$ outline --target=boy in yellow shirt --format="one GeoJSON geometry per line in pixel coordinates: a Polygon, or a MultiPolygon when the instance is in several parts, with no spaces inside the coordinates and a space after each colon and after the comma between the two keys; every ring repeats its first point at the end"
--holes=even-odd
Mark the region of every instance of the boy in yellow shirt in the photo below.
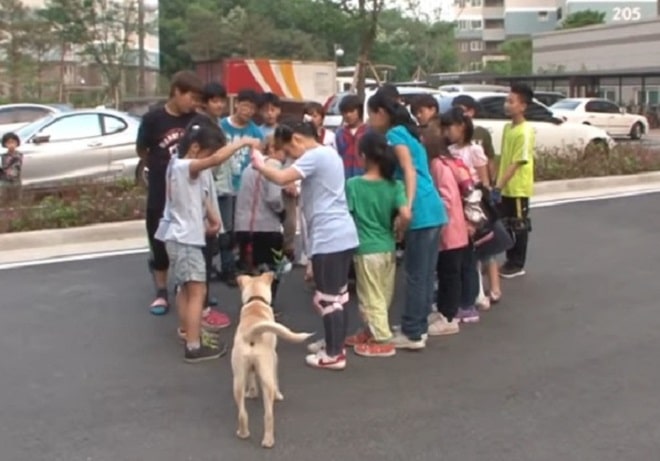
{"type": "Polygon", "coordinates": [[[533,127],[525,118],[525,111],[533,99],[533,92],[530,87],[524,84],[513,84],[505,102],[505,109],[512,121],[505,125],[502,140],[502,146],[497,181],[491,195],[496,202],[500,202],[500,210],[503,218],[515,237],[514,246],[506,252],[506,261],[499,272],[503,278],[512,278],[524,275],[528,241],[528,235],[531,230],[531,223],[529,217],[529,201],[533,193],[534,172],[535,134],[533,127]]]}

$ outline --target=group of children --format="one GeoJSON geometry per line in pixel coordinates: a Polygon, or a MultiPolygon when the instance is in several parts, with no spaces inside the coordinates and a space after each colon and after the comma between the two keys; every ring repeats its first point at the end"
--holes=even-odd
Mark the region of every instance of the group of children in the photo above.
{"type": "MultiPolygon", "coordinates": [[[[336,370],[346,367],[346,346],[361,356],[382,357],[393,356],[398,348],[417,350],[425,348],[428,336],[458,333],[460,322],[478,322],[480,311],[501,300],[500,278],[523,275],[530,221],[527,212],[533,185],[533,131],[524,120],[524,112],[532,97],[531,89],[522,85],[512,87],[505,106],[513,121],[505,127],[501,154],[497,162],[488,132],[472,124],[479,105],[466,95],[455,98],[451,112],[439,114],[437,100],[422,97],[412,105],[412,113],[401,103],[395,88],[384,86],[367,101],[368,124],[364,124],[364,102],[355,95],[346,96],[339,102],[344,124],[334,133],[323,128],[324,107],[315,103],[305,106],[302,120],[280,121],[281,103],[275,94],[259,95],[250,90],[239,92],[232,115],[222,119],[227,94],[219,83],[203,86],[191,72],[175,74],[168,104],[145,115],[137,142],[138,151],[150,167],[147,221],[157,293],[150,312],[158,316],[168,311],[167,271],[171,262],[177,289],[176,302],[180,317],[179,337],[185,342],[185,359],[191,363],[223,356],[227,346],[208,339],[203,331],[228,327],[230,318],[209,306],[208,281],[213,271],[212,257],[219,246],[222,280],[231,284],[237,273],[271,270],[281,277],[294,258],[296,229],[301,222],[309,275],[316,287],[312,303],[323,319],[324,339],[310,344],[307,365],[336,370]],[[397,244],[404,248],[405,296],[400,326],[391,328],[388,314],[394,293],[397,244]],[[348,336],[349,276],[353,272],[363,328],[348,336]],[[494,257],[506,250],[507,258],[501,269],[494,257]],[[483,288],[482,271],[489,277],[488,296],[483,288]],[[261,127],[252,121],[259,112],[261,127]]],[[[272,288],[274,309],[277,315],[277,276],[272,288]]]]}

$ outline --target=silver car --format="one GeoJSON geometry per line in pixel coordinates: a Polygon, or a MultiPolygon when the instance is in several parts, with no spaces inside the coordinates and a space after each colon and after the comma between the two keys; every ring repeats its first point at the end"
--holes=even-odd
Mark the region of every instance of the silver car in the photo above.
{"type": "Polygon", "coordinates": [[[56,104],[50,105],[30,103],[19,103],[15,104],[0,105],[0,135],[9,132],[14,131],[29,123],[54,113],[63,112],[72,110],[72,107],[66,104],[56,104]]]}
{"type": "Polygon", "coordinates": [[[140,119],[125,113],[107,109],[94,109],[54,113],[15,130],[21,141],[19,149],[23,156],[22,185],[45,185],[67,180],[96,179],[100,180],[121,177],[136,179],[140,177],[138,160],[135,150],[135,143],[140,119]]]}

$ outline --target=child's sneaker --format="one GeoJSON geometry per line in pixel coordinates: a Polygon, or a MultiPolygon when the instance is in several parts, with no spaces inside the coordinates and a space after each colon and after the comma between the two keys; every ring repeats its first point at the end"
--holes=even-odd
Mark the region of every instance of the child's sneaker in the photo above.
{"type": "Polygon", "coordinates": [[[398,349],[419,350],[426,348],[426,340],[423,334],[421,340],[413,340],[409,339],[406,335],[399,331],[397,331],[391,341],[391,343],[394,347],[398,349]]]}
{"type": "Polygon", "coordinates": [[[202,343],[199,348],[193,349],[189,349],[186,345],[185,347],[184,361],[188,363],[197,363],[210,360],[218,359],[227,353],[227,344],[223,342],[219,342],[214,346],[210,346],[202,343]]]}
{"type": "Polygon", "coordinates": [[[466,308],[459,308],[456,318],[463,323],[475,323],[479,322],[480,316],[479,312],[474,305],[466,308]]]}
{"type": "Polygon", "coordinates": [[[307,345],[307,349],[310,353],[315,354],[323,350],[325,350],[325,339],[321,339],[316,341],[312,342],[307,345]]]}
{"type": "Polygon", "coordinates": [[[476,301],[476,307],[480,310],[489,310],[491,307],[491,301],[489,297],[484,294],[479,296],[476,301]]]}
{"type": "Polygon", "coordinates": [[[202,327],[206,330],[214,332],[228,327],[231,325],[231,321],[227,314],[221,312],[217,310],[208,307],[202,311],[202,327]]]}
{"type": "Polygon", "coordinates": [[[306,363],[310,366],[316,368],[326,369],[333,370],[341,370],[345,369],[346,365],[346,357],[345,353],[342,354],[335,357],[330,357],[326,354],[324,350],[322,350],[314,354],[310,354],[306,356],[306,363]]]}
{"type": "Polygon", "coordinates": [[[353,347],[357,345],[357,344],[361,344],[369,341],[372,337],[370,333],[367,329],[362,329],[355,334],[347,337],[344,342],[345,346],[349,347],[353,347]]]}
{"type": "Polygon", "coordinates": [[[453,319],[450,323],[444,316],[440,315],[433,322],[429,324],[428,331],[429,336],[439,336],[455,334],[459,333],[460,329],[459,323],[458,319],[453,319]]]}
{"type": "Polygon", "coordinates": [[[377,342],[373,340],[369,340],[369,341],[353,345],[355,354],[360,356],[367,357],[390,357],[396,354],[396,349],[394,345],[390,343],[386,342],[377,342]]]}

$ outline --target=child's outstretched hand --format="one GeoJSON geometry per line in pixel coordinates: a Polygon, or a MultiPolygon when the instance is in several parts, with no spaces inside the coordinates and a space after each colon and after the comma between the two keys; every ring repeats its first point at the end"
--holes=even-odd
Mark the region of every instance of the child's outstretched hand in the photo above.
{"type": "Polygon", "coordinates": [[[253,168],[257,170],[261,170],[265,164],[265,157],[260,151],[255,148],[253,148],[251,152],[251,161],[253,168]]]}

